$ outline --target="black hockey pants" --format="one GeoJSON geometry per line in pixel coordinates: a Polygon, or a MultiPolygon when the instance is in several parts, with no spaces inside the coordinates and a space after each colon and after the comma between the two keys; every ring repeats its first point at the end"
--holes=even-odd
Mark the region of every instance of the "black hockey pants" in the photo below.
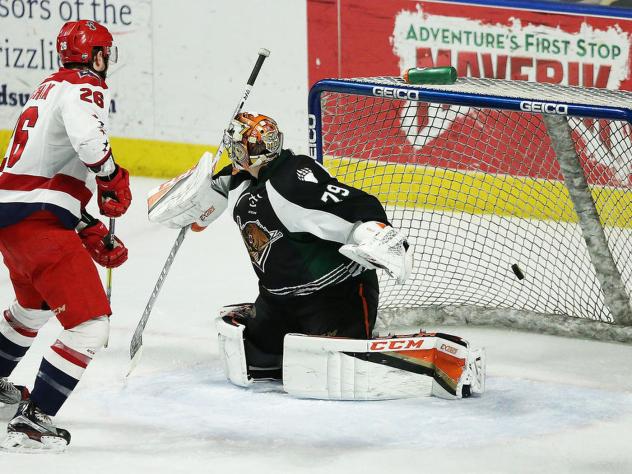
{"type": "Polygon", "coordinates": [[[367,271],[359,276],[309,295],[280,298],[269,294],[262,288],[255,304],[255,313],[253,318],[247,321],[245,333],[246,343],[246,354],[249,365],[262,367],[276,365],[273,361],[280,362],[283,350],[283,339],[287,333],[299,333],[308,335],[331,336],[364,339],[370,338],[376,321],[379,292],[377,276],[375,271],[367,271]]]}

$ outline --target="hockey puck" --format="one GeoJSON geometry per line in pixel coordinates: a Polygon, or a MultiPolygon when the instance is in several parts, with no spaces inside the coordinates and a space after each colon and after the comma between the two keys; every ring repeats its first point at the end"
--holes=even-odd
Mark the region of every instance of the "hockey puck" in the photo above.
{"type": "Polygon", "coordinates": [[[524,279],[524,275],[518,264],[513,264],[512,263],[511,268],[516,276],[519,280],[523,280],[524,279]]]}

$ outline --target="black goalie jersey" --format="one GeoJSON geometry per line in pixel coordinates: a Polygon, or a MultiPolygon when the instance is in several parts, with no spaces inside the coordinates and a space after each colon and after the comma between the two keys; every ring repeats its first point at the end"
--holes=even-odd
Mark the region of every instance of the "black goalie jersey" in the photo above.
{"type": "Polygon", "coordinates": [[[307,156],[294,154],[284,149],[281,154],[259,172],[258,180],[245,171],[233,174],[232,166],[227,166],[214,176],[214,187],[228,198],[228,209],[239,228],[257,276],[261,290],[277,297],[307,295],[343,281],[364,271],[363,267],[340,254],[337,250],[346,242],[356,222],[377,221],[389,224],[381,203],[373,196],[341,183],[330,175],[320,164],[307,156]]]}

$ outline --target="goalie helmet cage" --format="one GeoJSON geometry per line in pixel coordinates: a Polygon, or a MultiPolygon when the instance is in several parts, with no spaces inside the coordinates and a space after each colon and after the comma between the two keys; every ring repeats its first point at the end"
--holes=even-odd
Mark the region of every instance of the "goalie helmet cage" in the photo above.
{"type": "Polygon", "coordinates": [[[395,76],[318,81],[309,94],[310,153],[340,180],[379,197],[393,225],[402,229],[415,249],[415,264],[410,280],[401,286],[381,274],[380,320],[386,326],[425,322],[462,322],[499,325],[550,332],[632,342],[632,136],[632,93],[505,80],[462,78],[452,85],[410,85],[395,76]]]}

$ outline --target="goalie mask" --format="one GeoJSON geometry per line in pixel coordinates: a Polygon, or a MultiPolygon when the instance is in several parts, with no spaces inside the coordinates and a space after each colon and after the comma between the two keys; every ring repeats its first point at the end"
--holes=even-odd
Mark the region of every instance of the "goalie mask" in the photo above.
{"type": "Polygon", "coordinates": [[[237,115],[233,120],[229,129],[224,134],[224,143],[234,167],[241,170],[258,167],[273,160],[281,152],[283,141],[283,135],[279,130],[276,122],[268,116],[244,112],[237,115]]]}

